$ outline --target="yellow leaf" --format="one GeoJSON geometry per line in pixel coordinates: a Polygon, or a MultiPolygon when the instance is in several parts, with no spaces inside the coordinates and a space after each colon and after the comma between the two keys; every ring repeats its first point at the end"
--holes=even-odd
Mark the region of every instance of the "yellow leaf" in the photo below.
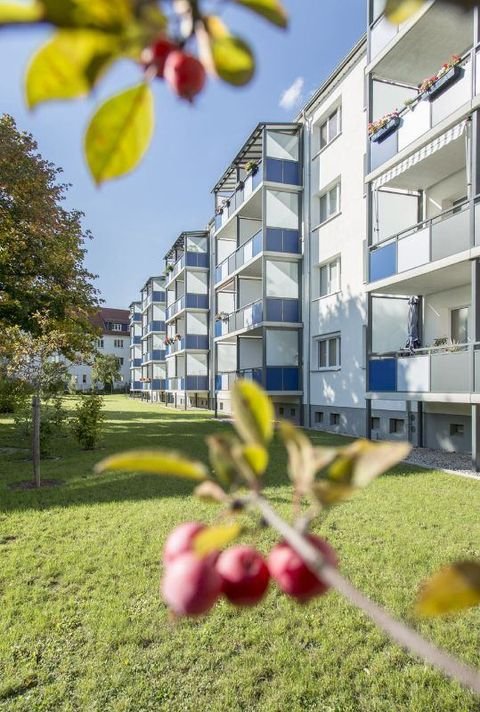
{"type": "Polygon", "coordinates": [[[274,412],[272,404],[264,390],[251,380],[239,379],[234,383],[231,393],[234,425],[239,434],[246,443],[266,444],[272,439],[274,412]]]}
{"type": "Polygon", "coordinates": [[[212,61],[216,74],[224,81],[235,86],[241,86],[247,84],[253,76],[255,69],[255,60],[252,52],[247,43],[238,37],[230,35],[217,36],[210,36],[210,48],[212,61]]]}
{"type": "Polygon", "coordinates": [[[411,451],[411,445],[407,442],[395,442],[374,443],[364,440],[358,440],[358,452],[355,461],[352,479],[352,483],[358,487],[365,487],[375,478],[391,469],[394,466],[406,458],[411,451]]]}
{"type": "Polygon", "coordinates": [[[89,93],[114,57],[119,53],[119,47],[114,37],[94,30],[60,30],[33,55],[27,70],[25,83],[27,104],[31,108],[44,101],[59,99],[69,99],[83,96],[89,93]]]}
{"type": "Polygon", "coordinates": [[[322,506],[327,507],[349,499],[355,492],[355,488],[347,484],[340,483],[324,480],[320,480],[313,483],[311,490],[316,500],[322,504],[322,506]]]}
{"type": "Polygon", "coordinates": [[[210,463],[218,480],[224,485],[228,487],[236,477],[237,472],[237,468],[232,451],[234,447],[240,446],[240,442],[234,436],[217,434],[216,435],[208,436],[206,440],[209,450],[209,455],[210,463]]]}
{"type": "Polygon", "coordinates": [[[244,459],[251,470],[257,477],[263,475],[268,465],[268,461],[269,459],[267,450],[263,446],[252,444],[242,446],[241,452],[244,459]]]}
{"type": "Polygon", "coordinates": [[[205,481],[196,487],[194,491],[194,495],[201,499],[214,502],[221,503],[228,501],[229,497],[221,487],[214,482],[210,481],[205,481]]]}
{"type": "Polygon", "coordinates": [[[83,28],[98,29],[110,32],[118,33],[134,20],[133,3],[129,0],[41,0],[47,20],[58,27],[83,28]]]}
{"type": "Polygon", "coordinates": [[[385,14],[388,20],[393,24],[400,24],[406,21],[418,11],[424,4],[425,0],[387,0],[385,10],[385,14]]]}
{"type": "Polygon", "coordinates": [[[286,12],[279,0],[235,0],[238,4],[243,6],[262,16],[279,27],[286,28],[288,24],[288,17],[286,12]]]}
{"type": "Polygon", "coordinates": [[[415,610],[418,615],[426,617],[438,616],[459,611],[480,604],[480,561],[463,561],[455,563],[440,570],[424,583],[417,599],[415,610]]]}
{"type": "Polygon", "coordinates": [[[205,480],[208,474],[207,468],[202,463],[188,459],[174,451],[156,449],[158,450],[132,450],[117,454],[106,458],[96,465],[95,472],[100,473],[110,470],[141,472],[164,475],[196,480],[205,480]]]}
{"type": "Polygon", "coordinates": [[[193,549],[196,553],[203,556],[217,550],[223,549],[238,537],[241,532],[241,525],[235,522],[230,524],[220,525],[215,525],[202,530],[194,539],[193,549]]]}
{"type": "Polygon", "coordinates": [[[5,24],[27,23],[31,23],[39,21],[44,18],[44,8],[41,2],[2,2],[0,5],[0,25],[5,24]]]}
{"type": "Polygon", "coordinates": [[[148,148],[153,134],[154,124],[154,106],[152,90],[149,85],[142,83],[112,97],[101,105],[92,118],[85,135],[85,152],[89,168],[97,184],[110,179],[122,176],[137,166],[148,148]]]}

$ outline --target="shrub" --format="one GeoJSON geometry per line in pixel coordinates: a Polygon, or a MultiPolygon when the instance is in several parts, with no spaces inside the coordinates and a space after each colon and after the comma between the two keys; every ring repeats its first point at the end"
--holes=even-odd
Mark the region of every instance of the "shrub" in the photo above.
{"type": "Polygon", "coordinates": [[[103,430],[104,416],[102,412],[103,406],[103,398],[99,395],[95,393],[91,395],[82,395],[79,402],[76,407],[74,415],[71,422],[72,431],[81,447],[88,450],[94,449],[100,438],[103,430]]]}
{"type": "Polygon", "coordinates": [[[20,381],[7,377],[3,374],[0,373],[0,413],[14,413],[22,404],[28,392],[28,387],[20,381]]]}

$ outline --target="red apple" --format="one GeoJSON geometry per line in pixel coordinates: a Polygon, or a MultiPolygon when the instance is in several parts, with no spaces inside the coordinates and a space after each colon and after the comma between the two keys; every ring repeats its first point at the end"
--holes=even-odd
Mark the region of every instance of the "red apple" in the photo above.
{"type": "Polygon", "coordinates": [[[249,606],[254,605],[263,598],[266,592],[270,578],[267,566],[263,558],[255,549],[240,544],[221,553],[218,559],[216,568],[222,580],[222,590],[228,600],[235,605],[249,606]]]}
{"type": "Polygon", "coordinates": [[[142,64],[146,67],[154,66],[156,70],[156,76],[163,78],[165,63],[168,56],[171,52],[178,49],[177,45],[165,37],[161,37],[149,47],[145,48],[142,52],[141,57],[142,64]]]}
{"type": "Polygon", "coordinates": [[[163,558],[165,564],[168,565],[174,561],[176,557],[184,553],[192,551],[194,537],[205,528],[203,524],[199,522],[185,522],[172,530],[167,539],[164,547],[163,558]]]}
{"type": "Polygon", "coordinates": [[[163,598],[172,611],[179,616],[198,616],[210,610],[220,595],[222,588],[222,580],[215,568],[215,564],[211,557],[200,558],[191,551],[178,556],[166,569],[161,586],[163,598]]]}
{"type": "Polygon", "coordinates": [[[180,50],[176,50],[169,53],[166,60],[164,68],[164,75],[165,79],[174,92],[180,97],[192,101],[195,96],[203,89],[206,81],[206,73],[202,63],[195,57],[180,50]]]}
{"type": "MultiPolygon", "coordinates": [[[[293,550],[287,542],[281,542],[272,549],[268,558],[268,566],[270,574],[276,581],[282,591],[302,602],[307,601],[313,597],[321,595],[327,592],[329,585],[316,575],[310,571],[299,555],[293,550]]],[[[307,536],[310,543],[321,552],[328,564],[337,567],[338,561],[335,550],[324,539],[311,534],[307,536]]]]}

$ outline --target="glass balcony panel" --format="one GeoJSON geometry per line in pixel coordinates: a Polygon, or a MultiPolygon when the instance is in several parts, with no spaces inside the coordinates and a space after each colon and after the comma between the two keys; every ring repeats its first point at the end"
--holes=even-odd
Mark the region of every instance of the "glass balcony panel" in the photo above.
{"type": "Polygon", "coordinates": [[[377,142],[370,141],[370,170],[373,171],[387,161],[395,156],[398,151],[398,130],[390,134],[382,140],[377,142]]]}
{"type": "Polygon", "coordinates": [[[471,84],[472,80],[471,69],[472,66],[470,60],[460,68],[461,74],[459,78],[431,101],[432,117],[432,126],[436,125],[464,104],[470,100],[471,96],[471,84]]]}
{"type": "Polygon", "coordinates": [[[475,206],[475,245],[480,245],[480,202],[477,202],[475,206]]]}
{"type": "Polygon", "coordinates": [[[470,245],[469,228],[469,219],[470,211],[467,209],[463,209],[459,212],[448,216],[432,224],[432,260],[434,261],[463,251],[469,249],[470,245]]]}
{"type": "Polygon", "coordinates": [[[431,392],[446,393],[458,393],[467,392],[471,391],[470,364],[471,353],[468,349],[455,352],[431,353],[431,392]]]}
{"type": "Polygon", "coordinates": [[[400,125],[397,131],[398,135],[398,151],[400,151],[429,130],[431,126],[431,105],[429,101],[419,101],[412,109],[403,113],[400,125]]]}
{"type": "Polygon", "coordinates": [[[371,251],[370,256],[370,283],[396,274],[397,268],[397,245],[395,241],[385,246],[371,251]]]}
{"type": "Polygon", "coordinates": [[[406,237],[400,238],[398,242],[398,273],[426,264],[430,261],[430,228],[426,227],[411,234],[406,237]]]}
{"type": "Polygon", "coordinates": [[[397,392],[423,393],[428,393],[430,390],[430,359],[428,355],[422,356],[413,356],[397,359],[397,392]]]}

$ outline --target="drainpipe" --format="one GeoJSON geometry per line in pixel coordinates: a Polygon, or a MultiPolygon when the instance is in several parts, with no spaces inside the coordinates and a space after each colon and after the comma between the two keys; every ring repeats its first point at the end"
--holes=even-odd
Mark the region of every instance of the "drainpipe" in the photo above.
{"type": "Polygon", "coordinates": [[[312,117],[306,118],[305,108],[301,114],[301,121],[304,126],[304,154],[303,158],[304,168],[303,209],[303,274],[304,278],[303,287],[303,374],[304,395],[303,397],[305,414],[304,423],[307,428],[312,428],[311,407],[311,326],[311,251],[310,247],[311,233],[311,147],[312,117]]]}

